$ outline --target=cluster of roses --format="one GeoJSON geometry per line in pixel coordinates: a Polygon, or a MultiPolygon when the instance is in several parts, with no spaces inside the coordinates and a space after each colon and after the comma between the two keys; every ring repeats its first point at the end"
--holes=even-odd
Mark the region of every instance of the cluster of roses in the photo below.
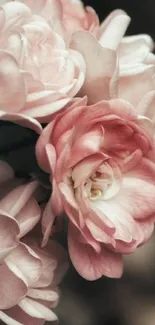
{"type": "Polygon", "coordinates": [[[148,35],[124,36],[130,20],[127,14],[121,10],[113,11],[101,25],[94,10],[90,7],[85,8],[80,0],[12,0],[4,1],[0,8],[0,119],[10,121],[32,129],[40,135],[36,147],[36,157],[41,168],[51,175],[52,193],[48,202],[41,203],[45,190],[35,179],[28,183],[23,179],[16,178],[11,167],[4,163],[0,164],[0,318],[9,325],[42,325],[45,320],[54,321],[58,318],[50,309],[55,307],[59,297],[57,286],[67,268],[66,257],[62,247],[51,238],[55,217],[68,217],[68,249],[71,260],[77,271],[87,280],[95,280],[104,275],[110,277],[120,277],[123,269],[122,256],[133,252],[150,238],[154,229],[155,213],[155,145],[154,141],[155,125],[155,57],[153,53],[153,41],[148,35]]]}

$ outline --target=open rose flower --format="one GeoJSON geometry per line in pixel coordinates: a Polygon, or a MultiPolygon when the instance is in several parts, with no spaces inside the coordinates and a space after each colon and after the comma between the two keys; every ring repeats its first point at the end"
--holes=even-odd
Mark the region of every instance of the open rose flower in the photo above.
{"type": "Polygon", "coordinates": [[[41,129],[40,122],[48,122],[51,115],[59,110],[63,107],[77,94],[83,83],[85,72],[85,64],[81,54],[74,50],[68,49],[62,37],[56,33],[46,19],[41,16],[32,13],[31,9],[23,3],[10,1],[1,6],[0,17],[0,90],[0,118],[14,121],[33,128],[39,133],[41,129]]]}
{"type": "Polygon", "coordinates": [[[141,114],[143,110],[145,110],[147,105],[153,104],[155,96],[155,56],[152,52],[154,43],[149,35],[140,35],[123,37],[129,24],[130,19],[124,11],[120,10],[116,10],[109,15],[99,28],[96,36],[93,36],[90,32],[82,31],[78,31],[72,35],[71,47],[74,49],[80,51],[84,58],[86,65],[86,75],[84,84],[80,92],[80,96],[87,95],[90,104],[95,103],[98,101],[119,98],[129,101],[137,110],[141,114]]]}
{"type": "Polygon", "coordinates": [[[19,181],[14,179],[14,174],[12,169],[6,164],[0,161],[0,253],[0,319],[9,325],[18,325],[43,324],[45,320],[54,321],[58,319],[51,309],[55,307],[58,301],[58,294],[57,285],[66,270],[66,266],[65,255],[62,248],[54,242],[49,242],[48,246],[43,250],[40,249],[38,244],[40,240],[38,233],[32,231],[39,221],[41,217],[41,210],[37,202],[34,197],[34,194],[38,185],[35,181],[19,186],[14,185],[19,181]]]}
{"type": "Polygon", "coordinates": [[[155,163],[149,158],[153,147],[153,140],[154,130],[151,120],[147,117],[137,115],[134,107],[127,102],[119,100],[102,101],[91,106],[86,105],[85,98],[58,115],[44,130],[38,141],[36,151],[40,166],[46,171],[52,173],[53,191],[52,197],[48,204],[50,208],[43,221],[44,239],[44,244],[48,239],[54,216],[59,214],[64,209],[69,219],[68,242],[70,257],[77,271],[86,279],[93,280],[105,275],[109,277],[120,277],[123,269],[122,255],[134,252],[138,246],[143,245],[150,237],[154,229],[155,211],[155,163]]]}

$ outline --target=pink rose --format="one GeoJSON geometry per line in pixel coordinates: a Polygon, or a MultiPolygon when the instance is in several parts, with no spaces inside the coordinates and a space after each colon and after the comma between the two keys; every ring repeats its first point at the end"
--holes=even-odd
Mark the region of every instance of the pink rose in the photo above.
{"type": "Polygon", "coordinates": [[[29,7],[22,3],[16,2],[9,2],[1,6],[0,17],[0,80],[1,84],[0,101],[0,118],[16,121],[20,123],[33,128],[39,133],[41,129],[40,122],[48,122],[52,114],[56,112],[66,105],[78,92],[82,85],[84,80],[85,70],[85,64],[82,55],[78,52],[68,48],[61,36],[55,32],[48,21],[41,16],[32,13],[29,7]]]}
{"type": "Polygon", "coordinates": [[[34,196],[38,184],[34,181],[28,184],[17,186],[20,180],[15,180],[13,170],[6,164],[0,161],[0,253],[0,319],[7,324],[23,324],[27,325],[34,324],[42,324],[47,320],[52,321],[57,320],[57,316],[49,309],[55,307],[59,298],[57,286],[65,271],[67,266],[63,249],[56,243],[49,241],[48,246],[44,249],[39,249],[39,244],[40,238],[32,230],[38,223],[41,217],[41,210],[34,196]]]}
{"type": "Polygon", "coordinates": [[[136,109],[142,115],[150,104],[154,105],[155,91],[155,83],[154,79],[155,71],[155,57],[152,52],[154,43],[149,35],[139,35],[127,37],[123,37],[131,19],[121,10],[113,11],[102,24],[98,30],[97,36],[95,38],[91,33],[84,31],[79,31],[73,34],[71,44],[72,48],[81,52],[85,60],[86,66],[86,72],[85,81],[80,92],[80,96],[87,95],[90,104],[95,103],[98,101],[119,98],[129,101],[136,109]]]}
{"type": "Polygon", "coordinates": [[[60,214],[64,208],[69,219],[68,242],[70,257],[77,271],[86,279],[93,280],[105,275],[109,277],[120,277],[123,270],[122,255],[134,252],[138,246],[143,245],[150,237],[154,229],[155,211],[155,164],[149,157],[152,149],[154,130],[151,120],[146,117],[137,115],[134,107],[127,102],[119,100],[102,101],[91,106],[86,106],[86,100],[82,99],[57,116],[43,131],[37,144],[36,151],[39,164],[44,170],[52,173],[51,180],[53,184],[53,193],[43,220],[44,244],[47,242],[55,215],[60,214]]]}

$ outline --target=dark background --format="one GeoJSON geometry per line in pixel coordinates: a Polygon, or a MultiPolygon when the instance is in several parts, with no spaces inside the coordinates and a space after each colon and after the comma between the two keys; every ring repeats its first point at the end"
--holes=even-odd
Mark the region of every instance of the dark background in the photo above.
{"type": "Polygon", "coordinates": [[[155,1],[153,0],[84,0],[83,2],[87,5],[91,6],[95,9],[99,16],[101,21],[109,14],[109,12],[115,9],[121,9],[125,10],[132,19],[132,21],[128,30],[129,35],[130,34],[143,33],[149,33],[154,39],[155,37],[155,1]]]}

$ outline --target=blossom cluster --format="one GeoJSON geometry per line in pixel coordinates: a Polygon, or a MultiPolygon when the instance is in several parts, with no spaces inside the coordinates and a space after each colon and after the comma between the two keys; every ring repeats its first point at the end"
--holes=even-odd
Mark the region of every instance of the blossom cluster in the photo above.
{"type": "Polygon", "coordinates": [[[103,276],[119,278],[123,271],[123,256],[132,253],[147,242],[153,233],[155,218],[155,58],[153,53],[154,43],[149,35],[143,34],[132,36],[124,36],[131,19],[123,10],[115,10],[101,24],[93,8],[84,6],[80,0],[12,0],[4,1],[0,8],[0,119],[10,121],[31,129],[38,133],[38,140],[36,146],[36,157],[40,168],[50,175],[52,190],[49,200],[42,205],[38,199],[46,190],[34,179],[29,182],[16,178],[11,167],[1,161],[0,168],[0,298],[0,318],[9,325],[28,325],[43,324],[45,320],[54,321],[58,319],[52,310],[57,304],[59,295],[57,286],[67,269],[67,259],[63,249],[52,237],[55,220],[68,219],[68,250],[70,258],[75,268],[81,276],[88,280],[95,280],[103,276]]]}

